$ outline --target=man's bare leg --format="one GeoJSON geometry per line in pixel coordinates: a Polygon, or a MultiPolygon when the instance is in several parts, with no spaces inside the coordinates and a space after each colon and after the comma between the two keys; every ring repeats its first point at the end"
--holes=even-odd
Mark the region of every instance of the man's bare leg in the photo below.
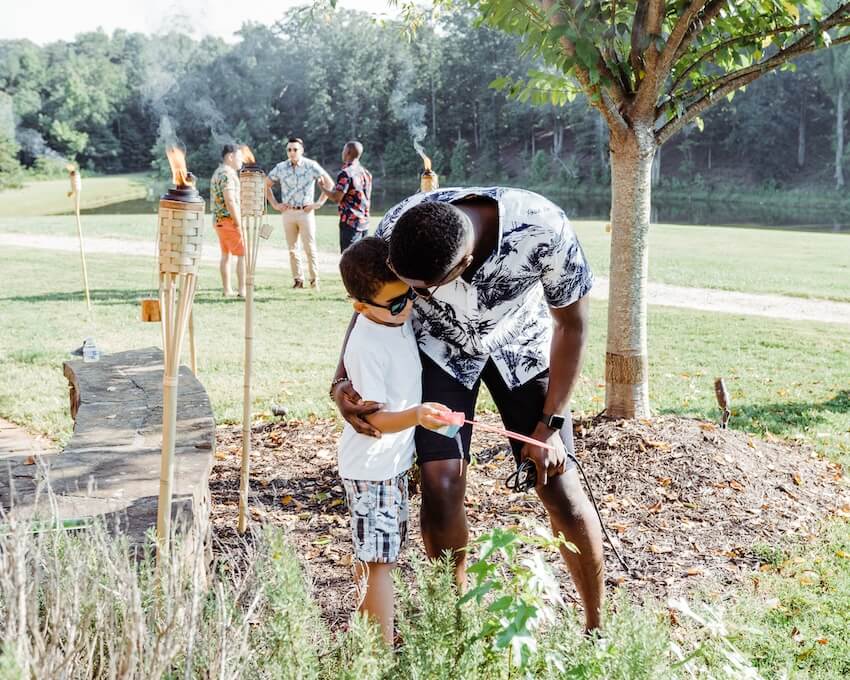
{"type": "Polygon", "coordinates": [[[245,279],[246,273],[245,256],[238,256],[236,262],[236,269],[238,285],[238,292],[241,297],[245,297],[246,293],[246,288],[245,279]]]}
{"type": "Polygon", "coordinates": [[[229,296],[233,294],[231,286],[230,269],[230,254],[228,253],[222,252],[220,262],[220,272],[224,295],[229,296]]]}
{"type": "Polygon", "coordinates": [[[550,477],[547,486],[536,490],[548,514],[554,536],[563,535],[565,539],[575,545],[579,552],[575,553],[562,546],[560,551],[568,567],[584,606],[587,631],[599,628],[602,603],[604,598],[604,572],[602,534],[598,518],[580,483],[577,470],[573,468],[558,476],[550,477]]]}
{"type": "Polygon", "coordinates": [[[447,550],[452,552],[455,565],[455,579],[459,589],[464,590],[466,579],[466,553],[464,549],[468,542],[468,525],[464,505],[467,464],[457,459],[425,462],[421,467],[420,477],[422,496],[420,515],[421,531],[427,555],[432,559],[439,559],[447,550]]]}

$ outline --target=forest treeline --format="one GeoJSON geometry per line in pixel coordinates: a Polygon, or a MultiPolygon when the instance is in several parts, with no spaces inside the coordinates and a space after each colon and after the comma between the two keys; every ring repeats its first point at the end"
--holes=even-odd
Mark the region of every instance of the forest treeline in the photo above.
{"type": "MultiPolygon", "coordinates": [[[[519,53],[515,37],[476,26],[472,14],[449,14],[420,29],[409,42],[398,24],[378,21],[359,12],[343,11],[318,16],[292,10],[273,26],[245,24],[232,44],[211,36],[197,40],[179,31],[151,36],[121,31],[80,33],[74,41],[37,45],[28,41],[0,41],[0,185],[15,183],[24,173],[43,174],[70,159],[92,172],[115,173],[163,168],[165,143],[177,139],[186,147],[191,170],[206,178],[215,167],[221,145],[229,141],[248,143],[266,167],[282,159],[287,136],[303,137],[308,155],[334,168],[343,142],[355,137],[366,147],[365,160],[380,182],[412,177],[422,165],[411,144],[416,137],[434,158],[437,171],[454,182],[501,181],[604,187],[608,182],[607,138],[600,116],[581,97],[563,107],[510,100],[489,84],[500,76],[520,77],[536,65],[519,53]]],[[[800,60],[795,69],[768,76],[709,112],[701,129],[692,125],[665,147],[657,169],[661,186],[707,186],[722,184],[755,190],[807,186],[829,189],[835,186],[836,144],[843,144],[845,92],[850,82],[850,45],[800,60]]]]}

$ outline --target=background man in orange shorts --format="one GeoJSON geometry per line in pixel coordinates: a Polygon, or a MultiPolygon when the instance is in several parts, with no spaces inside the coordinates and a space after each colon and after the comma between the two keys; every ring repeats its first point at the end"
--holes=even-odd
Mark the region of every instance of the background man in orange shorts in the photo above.
{"type": "Polygon", "coordinates": [[[241,149],[234,144],[225,144],[222,151],[222,160],[212,177],[210,185],[211,203],[215,230],[218,236],[221,251],[220,270],[224,296],[229,297],[234,295],[231,285],[231,276],[230,271],[231,255],[236,256],[236,267],[238,283],[238,293],[240,297],[245,297],[245,280],[244,247],[241,234],[240,185],[238,172],[241,168],[243,162],[241,149]]]}

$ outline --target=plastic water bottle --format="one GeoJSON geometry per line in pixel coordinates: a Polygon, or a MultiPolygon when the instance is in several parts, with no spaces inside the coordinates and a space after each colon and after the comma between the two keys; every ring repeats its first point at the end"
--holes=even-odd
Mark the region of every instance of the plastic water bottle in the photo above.
{"type": "Polygon", "coordinates": [[[93,338],[89,337],[84,340],[83,347],[83,361],[87,363],[99,361],[100,353],[93,338]]]}

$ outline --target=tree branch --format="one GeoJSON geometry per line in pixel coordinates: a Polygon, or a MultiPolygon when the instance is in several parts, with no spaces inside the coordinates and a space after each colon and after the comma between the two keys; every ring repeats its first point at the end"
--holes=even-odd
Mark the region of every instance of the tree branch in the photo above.
{"type": "Polygon", "coordinates": [[[770,36],[782,33],[788,33],[803,29],[808,28],[809,24],[795,24],[765,32],[755,33],[750,34],[727,39],[717,43],[710,49],[701,55],[678,75],[669,89],[671,95],[684,80],[688,74],[701,64],[704,63],[720,50],[733,44],[770,36]]]}
{"type": "MultiPolygon", "coordinates": [[[[780,53],[757,65],[740,70],[716,82],[718,87],[706,93],[696,101],[690,105],[683,115],[664,124],[656,133],[656,141],[659,147],[700,114],[718,102],[725,96],[757,79],[766,73],[774,70],[792,59],[817,50],[818,46],[813,43],[797,47],[793,52],[786,52],[784,57],[780,58],[780,53]]],[[[832,41],[832,47],[850,42],[850,34],[832,41]]]]}
{"type": "Polygon", "coordinates": [[[695,38],[701,33],[705,26],[711,23],[727,5],[727,0],[710,0],[707,2],[703,2],[704,8],[701,14],[697,17],[696,15],[692,16],[684,33],[676,44],[668,39],[668,46],[665,50],[665,65],[669,72],[673,64],[681,58],[695,38]],[[677,46],[673,49],[669,49],[675,44],[677,46]],[[697,18],[699,23],[696,23],[697,18]]]}
{"type": "MultiPolygon", "coordinates": [[[[727,74],[712,81],[707,82],[694,89],[684,93],[684,96],[691,96],[704,92],[709,94],[716,89],[737,78],[742,77],[754,71],[759,72],[764,72],[802,55],[816,50],[815,36],[812,31],[808,31],[793,43],[785,48],[780,49],[777,53],[763,61],[727,74]]],[[[826,19],[819,24],[819,31],[827,31],[837,26],[848,23],[848,16],[850,16],[850,1],[841,6],[826,19]]],[[[833,41],[833,45],[842,42],[843,39],[833,41]]]]}
{"type": "MultiPolygon", "coordinates": [[[[592,103],[604,116],[612,133],[623,132],[627,130],[628,126],[620,111],[620,107],[624,104],[626,96],[619,83],[606,64],[600,53],[598,64],[601,73],[608,83],[604,88],[591,83],[590,74],[586,68],[578,64],[574,66],[576,78],[587,94],[599,94],[599,103],[592,103]]],[[[552,27],[562,26],[566,23],[566,19],[560,11],[550,13],[557,0],[539,0],[539,4],[546,14],[551,15],[549,21],[552,27]]],[[[567,37],[562,35],[558,40],[565,54],[571,57],[575,57],[576,53],[575,45],[567,37]]]]}

